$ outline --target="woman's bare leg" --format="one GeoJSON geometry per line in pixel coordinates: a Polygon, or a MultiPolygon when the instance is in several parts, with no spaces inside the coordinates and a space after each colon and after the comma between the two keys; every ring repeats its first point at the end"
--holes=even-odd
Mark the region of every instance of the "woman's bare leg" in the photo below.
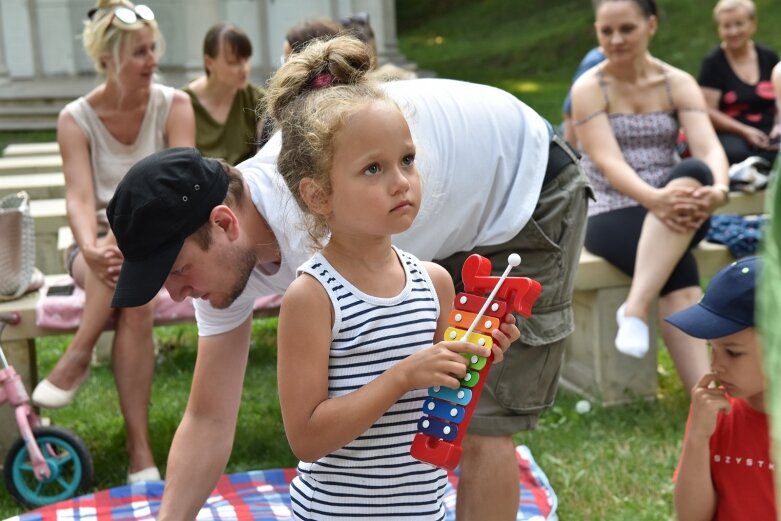
{"type": "Polygon", "coordinates": [[[709,371],[709,360],[706,340],[693,338],[662,319],[667,316],[696,304],[702,295],[702,291],[699,285],[674,291],[659,299],[659,310],[661,334],[677,370],[685,389],[690,392],[701,377],[709,371]]]}
{"type": "MultiPolygon", "coordinates": [[[[634,273],[625,309],[625,316],[638,317],[647,323],[650,307],[678,263],[688,249],[695,232],[679,233],[673,231],[663,223],[653,214],[649,212],[644,221],[637,248],[634,273]]],[[[687,178],[682,178],[669,183],[687,186],[700,186],[698,182],[687,178]]]]}
{"type": "Polygon", "coordinates": [[[80,384],[89,368],[95,343],[114,312],[110,305],[114,290],[101,282],[87,266],[80,252],[74,261],[73,268],[73,277],[75,282],[85,290],[85,301],[81,322],[70,344],[46,379],[58,388],[65,390],[72,389],[80,384]]]}
{"type": "Polygon", "coordinates": [[[113,348],[112,363],[121,408],[125,421],[129,459],[129,472],[136,472],[155,465],[151,450],[148,428],[148,413],[154,369],[154,352],[153,331],[154,313],[157,301],[156,299],[148,304],[134,308],[124,308],[119,313],[113,348]]]}

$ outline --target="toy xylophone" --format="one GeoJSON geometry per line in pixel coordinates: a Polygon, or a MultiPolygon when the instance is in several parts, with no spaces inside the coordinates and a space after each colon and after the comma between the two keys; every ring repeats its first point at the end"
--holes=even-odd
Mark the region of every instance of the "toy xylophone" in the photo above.
{"type": "MultiPolygon", "coordinates": [[[[508,266],[501,277],[491,276],[491,262],[484,257],[474,254],[467,258],[462,268],[464,291],[456,295],[449,320],[450,327],[445,331],[444,340],[462,340],[491,349],[493,342],[491,332],[498,328],[505,315],[513,310],[527,318],[531,315],[532,307],[542,291],[540,283],[527,277],[508,277],[509,271],[520,263],[520,257],[516,254],[509,255],[508,266]]],[[[470,360],[466,375],[461,381],[458,389],[436,386],[428,389],[429,394],[422,407],[424,415],[418,422],[418,429],[411,446],[411,455],[418,460],[451,470],[457,466],[462,452],[461,443],[493,362],[493,353],[486,357],[469,354],[470,360]]]]}

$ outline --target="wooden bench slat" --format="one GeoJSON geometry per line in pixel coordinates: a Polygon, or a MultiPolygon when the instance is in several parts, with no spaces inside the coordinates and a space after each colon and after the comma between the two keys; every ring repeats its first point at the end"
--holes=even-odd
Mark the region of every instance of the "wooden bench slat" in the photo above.
{"type": "Polygon", "coordinates": [[[30,203],[31,214],[34,220],[36,241],[36,266],[45,274],[63,273],[64,269],[62,258],[58,251],[58,239],[59,229],[68,225],[65,199],[52,199],[36,200],[32,199],[30,203]]]}
{"type": "Polygon", "coordinates": [[[57,155],[29,156],[0,157],[0,175],[13,175],[29,173],[36,173],[55,172],[62,171],[62,161],[61,157],[58,153],[57,155]]]}
{"type": "Polygon", "coordinates": [[[63,198],[65,194],[65,181],[62,172],[53,172],[51,173],[21,174],[5,175],[0,176],[0,197],[5,195],[17,193],[22,190],[27,191],[31,199],[48,199],[63,198]]]}
{"type": "Polygon", "coordinates": [[[40,143],[17,143],[7,145],[3,151],[3,157],[29,156],[48,155],[52,155],[59,154],[59,147],[57,142],[42,142],[40,143]]]}

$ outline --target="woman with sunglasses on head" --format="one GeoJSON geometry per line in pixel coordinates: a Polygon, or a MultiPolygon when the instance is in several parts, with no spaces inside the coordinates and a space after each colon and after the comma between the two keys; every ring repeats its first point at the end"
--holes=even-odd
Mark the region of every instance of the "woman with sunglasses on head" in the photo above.
{"type": "Polygon", "coordinates": [[[115,322],[112,361],[120,404],[126,427],[126,444],[129,455],[128,482],[160,478],[151,450],[148,429],[148,411],[154,367],[153,330],[155,302],[135,308],[113,310],[110,304],[123,258],[107,223],[105,208],[119,182],[134,163],[152,153],[168,147],[195,146],[195,121],[189,98],[183,92],[154,83],[154,77],[164,42],[150,8],[120,0],[100,0],[88,14],[83,31],[84,48],[105,80],[90,92],[67,105],[58,116],[57,134],[65,178],[68,219],[76,243],[68,250],[67,267],[75,281],[86,293],[81,323],[71,343],[53,370],[34,390],[31,398],[39,407],[58,408],[68,405],[87,376],[94,346],[106,323],[113,318],[115,322]]]}
{"type": "MultiPolygon", "coordinates": [[[[591,252],[602,257],[633,278],[626,302],[618,308],[616,316],[618,328],[615,345],[620,353],[640,358],[649,350],[649,320],[652,303],[659,297],[659,316],[663,317],[695,304],[702,294],[696,262],[690,250],[704,237],[712,212],[728,200],[727,161],[708,116],[705,100],[693,76],[650,55],[649,44],[657,29],[657,8],[654,0],[595,0],[595,28],[598,41],[606,59],[582,75],[572,87],[573,126],[584,155],[582,163],[598,198],[589,208],[585,246],[591,252]],[[693,157],[681,161],[675,152],[679,127],[685,130],[693,157]]],[[[666,323],[660,323],[661,334],[686,389],[691,389],[708,369],[707,351],[704,341],[692,338],[666,323]]]]}
{"type": "Polygon", "coordinates": [[[257,108],[264,95],[263,90],[249,81],[252,46],[248,36],[237,26],[227,23],[217,23],[206,32],[203,46],[205,75],[193,80],[184,90],[191,98],[196,120],[196,146],[204,156],[223,158],[231,165],[235,165],[253,155],[256,150],[257,108]]]}

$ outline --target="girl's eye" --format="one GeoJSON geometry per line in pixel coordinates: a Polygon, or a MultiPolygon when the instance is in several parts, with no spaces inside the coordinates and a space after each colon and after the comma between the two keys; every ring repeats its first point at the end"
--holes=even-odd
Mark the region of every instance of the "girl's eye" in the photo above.
{"type": "Polygon", "coordinates": [[[742,355],[742,353],[730,350],[726,350],[727,355],[732,358],[734,358],[738,357],[742,355]]]}
{"type": "Polygon", "coordinates": [[[376,175],[380,173],[380,169],[379,165],[375,163],[371,165],[364,170],[364,174],[368,176],[372,176],[376,175]]]}
{"type": "Polygon", "coordinates": [[[402,159],[402,165],[406,167],[413,165],[415,160],[415,156],[411,154],[406,156],[402,159]]]}

